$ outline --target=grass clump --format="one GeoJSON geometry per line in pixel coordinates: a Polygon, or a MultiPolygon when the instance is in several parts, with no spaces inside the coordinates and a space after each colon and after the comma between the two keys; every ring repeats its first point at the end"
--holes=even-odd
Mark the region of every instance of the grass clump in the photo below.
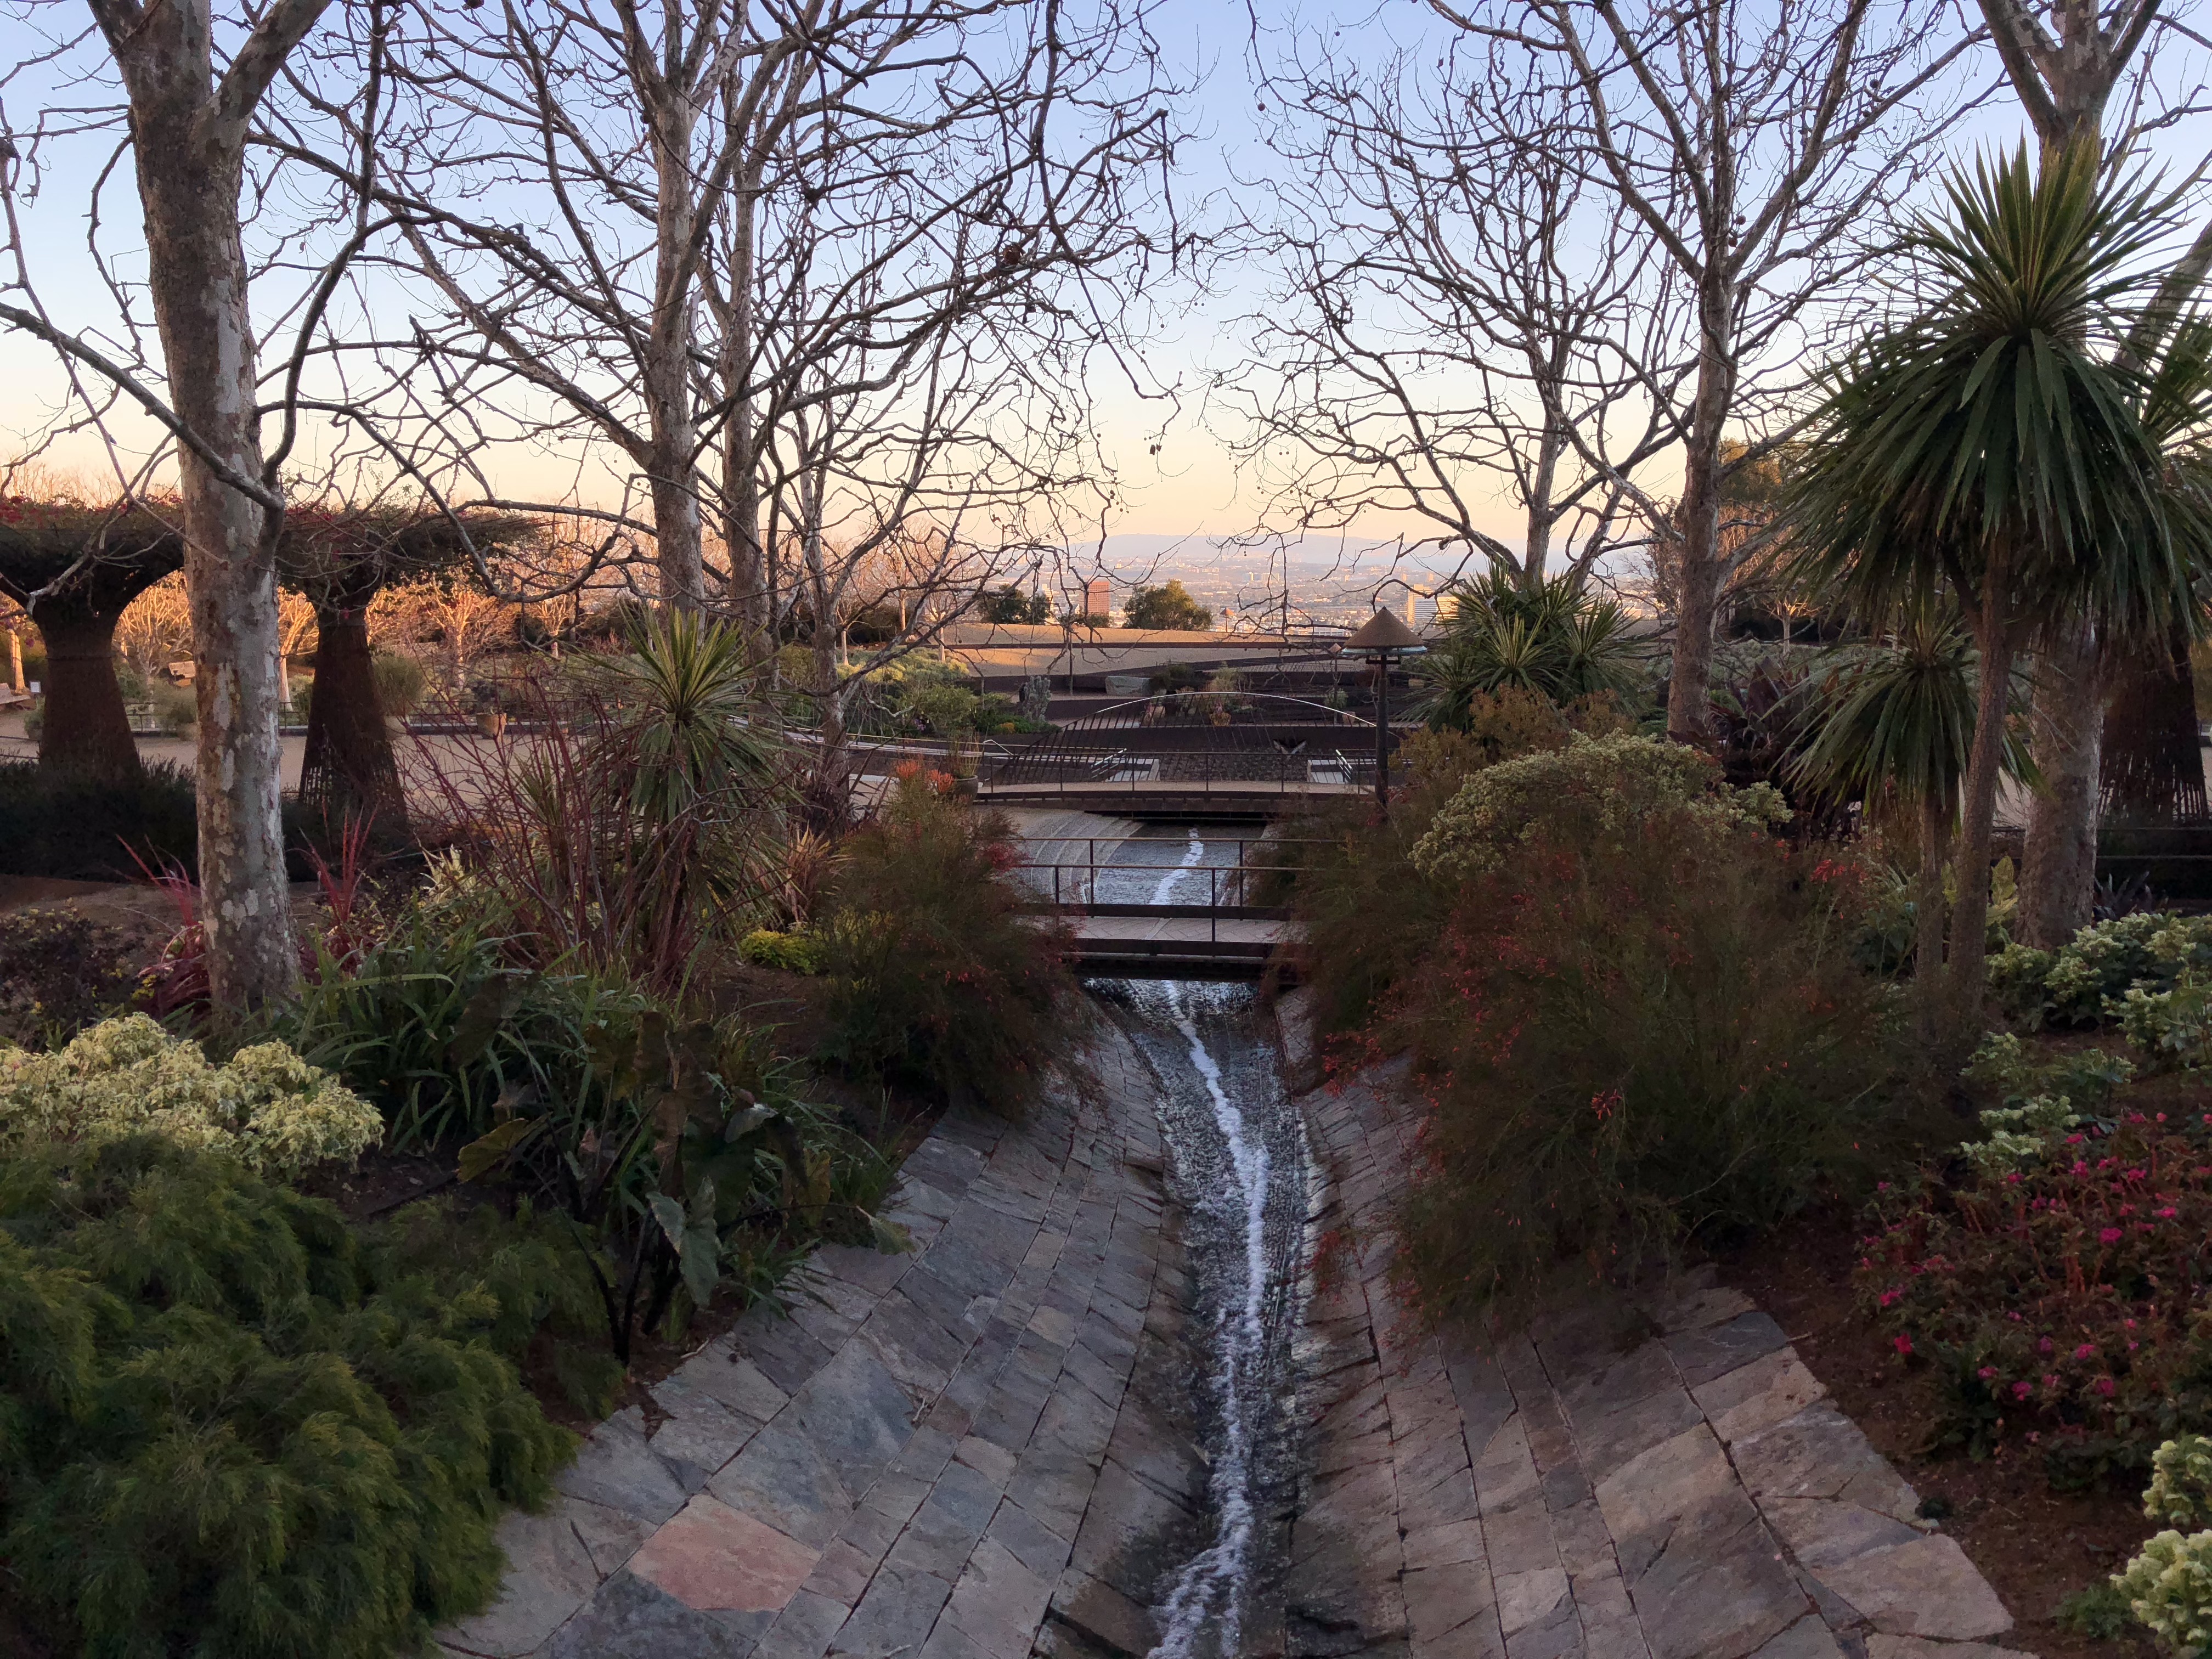
{"type": "Polygon", "coordinates": [[[189,769],[174,763],[149,763],[138,775],[120,777],[24,761],[0,763],[0,874],[100,881],[128,880],[137,875],[141,858],[149,867],[173,864],[188,870],[197,868],[198,825],[195,787],[189,769]]]}

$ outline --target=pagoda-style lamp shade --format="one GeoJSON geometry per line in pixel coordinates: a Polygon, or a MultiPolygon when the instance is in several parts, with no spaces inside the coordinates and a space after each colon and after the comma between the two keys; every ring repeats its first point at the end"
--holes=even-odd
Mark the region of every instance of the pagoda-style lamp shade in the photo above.
{"type": "Polygon", "coordinates": [[[1392,661],[1398,658],[1425,650],[1411,628],[1392,611],[1378,607],[1370,619],[1352,633],[1344,642],[1344,650],[1373,658],[1376,670],[1377,693],[1376,793],[1379,810],[1387,817],[1389,740],[1389,682],[1392,661]]]}
{"type": "Polygon", "coordinates": [[[1420,641],[1412,629],[1394,611],[1378,607],[1370,619],[1352,633],[1344,642],[1344,650],[1362,654],[1391,656],[1420,647],[1420,641]]]}

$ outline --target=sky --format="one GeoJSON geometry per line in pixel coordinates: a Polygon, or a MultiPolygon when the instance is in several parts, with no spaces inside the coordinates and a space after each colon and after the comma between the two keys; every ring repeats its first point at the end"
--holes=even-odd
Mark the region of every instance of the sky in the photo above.
{"type": "MultiPolygon", "coordinates": [[[[1204,283],[1164,291],[1140,345],[1143,387],[1102,364],[1091,386],[1102,447],[1121,484],[1120,510],[1107,523],[1106,562],[1131,570],[1206,562],[1222,540],[1250,541],[1269,520],[1266,479],[1237,465],[1224,441],[1236,426],[1215,385],[1243,358],[1249,319],[1270,303],[1269,274],[1262,264],[1231,261],[1206,270],[1204,283]]],[[[1190,89],[1182,111],[1193,135],[1179,151],[1176,194],[1195,223],[1226,227],[1269,210],[1265,180],[1280,166],[1264,142],[1273,112],[1254,72],[1254,14],[1243,0],[1172,0],[1155,21],[1164,58],[1190,89]]],[[[83,140],[64,148],[25,211],[27,249],[40,296],[63,326],[98,328],[114,315],[85,246],[84,202],[92,173],[109,160],[108,141],[83,140]]],[[[1418,0],[1255,0],[1263,58],[1297,28],[1325,30],[1340,50],[1348,33],[1364,56],[1427,40],[1434,21],[1418,0]]],[[[52,418],[64,387],[51,352],[22,335],[0,331],[0,448],[18,449],[52,418]]],[[[532,499],[565,493],[575,478],[574,463],[532,458],[518,449],[497,464],[503,492],[532,499]]],[[[0,118],[21,133],[47,107],[98,101],[81,88],[59,94],[21,78],[0,88],[0,118]]],[[[1408,525],[1373,514],[1341,538],[1313,538],[1293,550],[1300,562],[1316,564],[1390,538],[1408,525]]],[[[1952,149],[2013,140],[2024,125],[2007,92],[1954,134],[1952,149]]],[[[2162,137],[2159,149],[2169,161],[2195,164],[2212,148],[2212,130],[2201,117],[2162,137]]],[[[97,475],[106,465],[97,444],[87,435],[56,446],[60,466],[97,475]]],[[[1511,544],[1520,538],[1518,513],[1498,497],[1480,526],[1511,544]]],[[[119,222],[133,210],[125,160],[105,200],[109,220],[119,222]]],[[[1982,52],[1967,73],[1987,82],[1997,74],[1993,53],[1982,52]]],[[[129,443],[146,442],[145,425],[125,418],[116,424],[129,443]]],[[[62,7],[37,6],[41,27],[63,27],[62,7]]]]}

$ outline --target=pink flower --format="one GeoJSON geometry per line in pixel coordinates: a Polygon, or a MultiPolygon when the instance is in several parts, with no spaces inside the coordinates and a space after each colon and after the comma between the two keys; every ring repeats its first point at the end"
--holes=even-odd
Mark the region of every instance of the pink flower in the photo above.
{"type": "Polygon", "coordinates": [[[2124,1237],[2123,1231],[2117,1227],[2107,1227],[2100,1231],[2099,1237],[2103,1244],[2109,1245],[2116,1243],[2124,1237]]]}
{"type": "Polygon", "coordinates": [[[1912,1341],[1909,1334],[1899,1334],[1893,1339],[1893,1346],[1899,1356],[1910,1356],[1914,1351],[1912,1341]]]}
{"type": "Polygon", "coordinates": [[[1983,1366],[1978,1370],[1977,1375],[1979,1379],[1986,1382],[1995,1377],[1998,1373],[1994,1366],[1983,1366]]]}
{"type": "Polygon", "coordinates": [[[2174,1218],[2178,1214],[2178,1210],[2172,1206],[2165,1206],[2156,1212],[2157,1216],[2160,1218],[2174,1218]]]}
{"type": "Polygon", "coordinates": [[[2012,1391],[2015,1400],[2026,1400],[2032,1392],[2032,1384],[2026,1381],[2017,1381],[2012,1386],[2012,1391]]]}
{"type": "Polygon", "coordinates": [[[2077,1346],[2074,1357],[2077,1360],[2084,1360],[2094,1357],[2097,1352],[2094,1345],[2085,1343],[2077,1346]]]}
{"type": "Polygon", "coordinates": [[[2116,1393],[2116,1383],[2114,1379],[2109,1376],[2104,1376],[2097,1379],[2095,1385],[2098,1393],[2104,1397],[2110,1398],[2116,1393]]]}
{"type": "Polygon", "coordinates": [[[2054,1352],[2056,1347],[2051,1338],[2046,1336],[2039,1340],[2037,1346],[2038,1353],[2047,1356],[2054,1352]]]}

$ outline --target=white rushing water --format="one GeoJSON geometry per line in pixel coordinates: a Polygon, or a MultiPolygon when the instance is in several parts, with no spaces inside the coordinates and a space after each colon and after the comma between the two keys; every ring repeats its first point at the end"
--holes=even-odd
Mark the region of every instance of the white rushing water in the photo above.
{"type": "MultiPolygon", "coordinates": [[[[1221,1066],[1207,1047],[1190,1012],[1189,987],[1172,981],[1164,988],[1171,1021],[1185,1040],[1191,1064],[1205,1087],[1227,1156],[1233,1188],[1220,1194],[1224,1207],[1242,1207],[1245,1251],[1245,1292],[1241,1304],[1223,1307],[1219,1326],[1221,1443],[1209,1477],[1209,1492],[1218,1522],[1213,1544],[1185,1565],[1164,1606],[1164,1632],[1150,1659],[1191,1659],[1200,1633],[1213,1627],[1219,1636],[1212,1650],[1225,1659],[1237,1652],[1241,1642],[1244,1592],[1257,1527],[1252,1427],[1247,1414],[1248,1383],[1265,1364],[1262,1310],[1269,1272],[1265,1236],[1270,1164],[1267,1147],[1248,1133],[1246,1119],[1224,1088],[1221,1066]]],[[[1152,902],[1166,904],[1182,876],[1204,859],[1205,844],[1194,830],[1184,858],[1158,882],[1152,902]]]]}

